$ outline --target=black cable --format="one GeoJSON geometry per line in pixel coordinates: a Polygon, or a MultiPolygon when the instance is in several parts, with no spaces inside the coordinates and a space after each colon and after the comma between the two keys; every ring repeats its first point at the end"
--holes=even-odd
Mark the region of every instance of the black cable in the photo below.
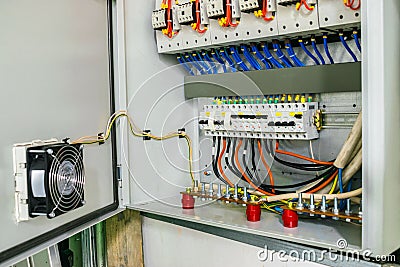
{"type": "Polygon", "coordinates": [[[233,168],[238,175],[238,177],[239,177],[244,181],[246,181],[242,174],[239,170],[235,163],[235,156],[236,146],[237,138],[234,138],[232,145],[231,162],[231,164],[233,168]]]}
{"type": "Polygon", "coordinates": [[[258,184],[261,184],[263,180],[261,180],[260,175],[259,175],[257,167],[255,161],[255,139],[252,138],[250,142],[251,142],[250,151],[251,162],[254,174],[255,177],[258,184]]]}
{"type": "Polygon", "coordinates": [[[219,172],[217,164],[217,159],[219,155],[220,145],[220,138],[219,136],[217,141],[216,139],[218,138],[214,137],[213,138],[213,150],[212,161],[212,165],[213,171],[216,177],[222,182],[226,184],[228,183],[224,179],[219,172]],[[216,142],[216,141],[218,142],[217,147],[217,148],[216,152],[215,152],[216,142]],[[214,156],[214,152],[217,153],[214,156]]]}
{"type": "Polygon", "coordinates": [[[331,168],[322,174],[317,176],[316,177],[306,181],[294,184],[277,186],[276,184],[275,186],[267,185],[263,184],[263,187],[268,188],[286,189],[287,188],[294,188],[307,185],[308,184],[316,181],[323,178],[327,178],[325,180],[331,176],[336,170],[336,168],[335,167],[331,167],[331,168]]]}
{"type": "MultiPolygon", "coordinates": [[[[274,160],[283,165],[285,165],[292,168],[301,170],[306,171],[315,171],[315,172],[319,171],[323,171],[330,168],[331,166],[332,165],[316,164],[318,163],[312,164],[306,164],[290,162],[283,160],[279,158],[275,155],[273,155],[274,160]]],[[[269,147],[268,142],[265,142],[265,147],[267,151],[268,154],[272,155],[271,151],[273,150],[269,147]]],[[[271,147],[272,145],[272,139],[270,143],[271,147]]]]}
{"type": "MultiPolygon", "coordinates": [[[[234,165],[231,165],[229,161],[229,158],[230,148],[232,140],[229,137],[227,140],[227,147],[225,157],[225,162],[229,170],[236,176],[241,179],[244,179],[241,174],[238,170],[234,168],[234,165]]],[[[234,146],[232,150],[232,155],[234,155],[235,149],[234,151],[234,146]]]]}
{"type": "Polygon", "coordinates": [[[247,164],[246,156],[248,144],[248,140],[246,139],[244,139],[244,148],[242,157],[243,165],[247,174],[251,180],[252,181],[256,180],[255,179],[247,164]]]}

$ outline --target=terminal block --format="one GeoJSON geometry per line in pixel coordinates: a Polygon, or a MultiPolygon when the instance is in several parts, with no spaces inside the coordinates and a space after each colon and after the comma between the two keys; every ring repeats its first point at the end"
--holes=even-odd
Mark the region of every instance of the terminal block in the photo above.
{"type": "Polygon", "coordinates": [[[316,125],[314,123],[314,117],[317,112],[318,106],[318,102],[307,102],[303,103],[289,103],[267,104],[242,104],[234,105],[230,104],[216,105],[205,105],[199,121],[199,127],[204,131],[206,136],[217,136],[275,139],[306,140],[318,139],[319,135],[316,125]]]}

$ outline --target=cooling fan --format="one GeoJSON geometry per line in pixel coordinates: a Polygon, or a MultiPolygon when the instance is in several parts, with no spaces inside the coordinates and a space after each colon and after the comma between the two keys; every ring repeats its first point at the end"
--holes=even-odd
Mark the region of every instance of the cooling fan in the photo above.
{"type": "Polygon", "coordinates": [[[83,158],[83,145],[79,145],[48,141],[50,142],[37,142],[19,145],[14,146],[14,158],[16,186],[16,213],[17,221],[23,221],[38,216],[46,216],[50,219],[80,207],[85,204],[84,195],[85,176],[83,158]]]}

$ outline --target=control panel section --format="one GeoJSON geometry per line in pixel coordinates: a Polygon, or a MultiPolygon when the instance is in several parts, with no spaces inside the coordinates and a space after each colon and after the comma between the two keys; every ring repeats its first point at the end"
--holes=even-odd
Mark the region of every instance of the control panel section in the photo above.
{"type": "Polygon", "coordinates": [[[314,122],[314,118],[317,114],[318,106],[318,102],[307,102],[303,103],[287,103],[265,104],[241,104],[205,105],[200,117],[199,124],[200,129],[203,130],[206,136],[215,136],[238,137],[255,138],[278,139],[303,140],[311,140],[320,137],[317,128],[314,122]]]}

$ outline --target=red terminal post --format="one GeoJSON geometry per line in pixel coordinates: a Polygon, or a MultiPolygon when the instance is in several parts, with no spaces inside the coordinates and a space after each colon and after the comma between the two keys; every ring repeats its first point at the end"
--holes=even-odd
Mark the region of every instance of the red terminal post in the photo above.
{"type": "Polygon", "coordinates": [[[260,221],[261,213],[261,209],[260,205],[247,205],[246,214],[247,216],[247,220],[251,222],[256,222],[260,221]]]}
{"type": "Polygon", "coordinates": [[[182,204],[182,208],[185,209],[194,209],[194,206],[195,200],[192,195],[186,194],[182,194],[182,201],[181,199],[182,204]]]}
{"type": "Polygon", "coordinates": [[[282,218],[284,227],[289,228],[296,228],[298,225],[298,215],[296,211],[288,210],[285,209],[283,212],[282,218]]]}

